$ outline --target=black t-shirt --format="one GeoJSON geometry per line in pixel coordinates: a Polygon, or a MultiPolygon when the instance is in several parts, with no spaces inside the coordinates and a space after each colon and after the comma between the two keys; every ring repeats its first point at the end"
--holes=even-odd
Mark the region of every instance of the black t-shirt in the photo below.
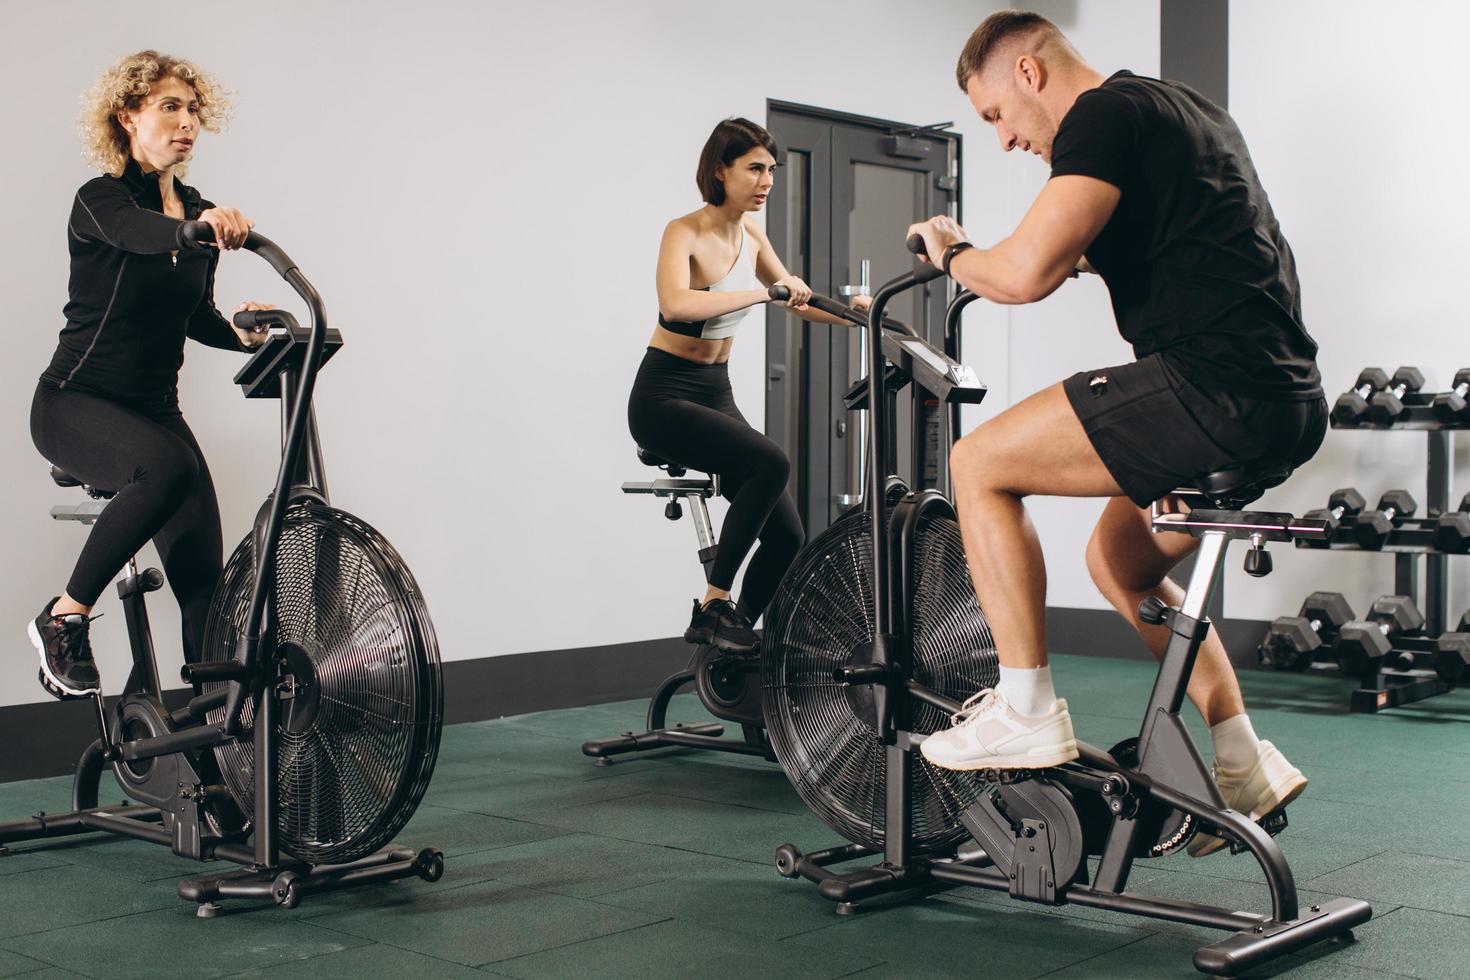
{"type": "MultiPolygon", "coordinates": [[[[71,263],[68,301],[58,347],[41,381],[55,386],[149,406],[177,404],[177,373],[183,362],[186,335],[215,348],[244,350],[229,324],[214,306],[213,287],[219,252],[215,248],[178,250],[177,232],[181,222],[162,213],[162,197],[157,175],[145,175],[131,159],[120,177],[100,176],[79,188],[67,226],[71,263]]],[[[190,220],[213,205],[177,179],[175,185],[190,220]]]]}
{"type": "Polygon", "coordinates": [[[1275,399],[1295,400],[1322,397],[1320,378],[1315,361],[1317,346],[1303,325],[1294,256],[1279,227],[1239,130],[1226,112],[1186,86],[1121,71],[1079,97],[1060,125],[1053,144],[1052,176],[1083,175],[1103,180],[1123,191],[1117,209],[1084,254],[1108,286],[1120,332],[1140,358],[1160,351],[1183,376],[1199,384],[1275,399]]]}

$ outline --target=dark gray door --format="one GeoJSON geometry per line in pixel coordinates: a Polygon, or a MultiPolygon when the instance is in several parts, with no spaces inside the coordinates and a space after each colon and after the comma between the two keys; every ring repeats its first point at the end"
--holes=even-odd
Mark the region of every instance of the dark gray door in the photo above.
{"type": "MultiPolygon", "coordinates": [[[[767,307],[767,346],[766,433],[785,449],[792,463],[791,491],[805,525],[810,529],[807,513],[824,510],[831,494],[824,439],[813,439],[810,405],[826,406],[831,396],[825,354],[812,370],[811,350],[828,350],[832,326],[801,320],[773,304],[767,307]],[[807,456],[816,451],[825,464],[818,467],[806,465],[807,456]]],[[[781,153],[776,187],[768,204],[767,234],[787,268],[818,292],[829,296],[836,292],[831,275],[831,200],[830,185],[832,134],[831,125],[801,116],[785,116],[774,131],[781,153]]]]}
{"type": "MultiPolygon", "coordinates": [[[[866,281],[873,289],[912,267],[913,258],[903,246],[906,225],[944,211],[958,216],[959,135],[772,102],[768,126],[783,151],[777,189],[769,204],[768,231],[787,266],[819,292],[835,296],[866,281]]],[[[767,307],[767,434],[783,446],[793,462],[792,490],[809,538],[824,529],[843,511],[860,500],[866,451],[866,413],[847,413],[842,396],[862,376],[865,362],[863,331],[801,321],[775,306],[767,307]]],[[[946,280],[902,296],[888,312],[942,346],[943,313],[950,291],[946,280]]],[[[907,399],[900,399],[898,456],[901,475],[913,486],[934,486],[937,475],[906,473],[913,422],[907,399]]]]}

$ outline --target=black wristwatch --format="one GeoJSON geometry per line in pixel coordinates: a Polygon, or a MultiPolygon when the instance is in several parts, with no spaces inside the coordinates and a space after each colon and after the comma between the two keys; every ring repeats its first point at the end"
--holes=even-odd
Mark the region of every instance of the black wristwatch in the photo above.
{"type": "Polygon", "coordinates": [[[948,276],[950,273],[950,267],[955,256],[960,252],[974,247],[972,243],[968,241],[959,241],[951,244],[944,249],[940,264],[942,271],[948,276]]]}

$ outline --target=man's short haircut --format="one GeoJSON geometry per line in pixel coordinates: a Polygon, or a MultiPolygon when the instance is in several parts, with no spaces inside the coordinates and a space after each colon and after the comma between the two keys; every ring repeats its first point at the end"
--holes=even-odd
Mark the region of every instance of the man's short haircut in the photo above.
{"type": "Polygon", "coordinates": [[[1005,42],[1020,38],[1044,37],[1047,42],[1056,39],[1066,40],[1054,23],[1037,13],[1010,9],[999,11],[986,18],[968,39],[960,55],[956,70],[956,77],[960,90],[967,91],[968,80],[985,69],[987,61],[1005,42]]]}

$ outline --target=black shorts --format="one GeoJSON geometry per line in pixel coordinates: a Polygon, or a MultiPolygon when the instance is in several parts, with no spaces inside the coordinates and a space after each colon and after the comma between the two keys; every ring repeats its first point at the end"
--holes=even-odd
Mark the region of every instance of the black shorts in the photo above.
{"type": "Polygon", "coordinates": [[[1069,401],[1103,463],[1126,495],[1141,508],[1209,473],[1233,467],[1263,468],[1289,462],[1294,468],[1310,459],[1321,445],[1327,428],[1327,407],[1323,397],[1307,400],[1273,400],[1199,387],[1180,374],[1163,355],[1157,353],[1130,364],[1079,373],[1062,382],[1069,401]]]}

